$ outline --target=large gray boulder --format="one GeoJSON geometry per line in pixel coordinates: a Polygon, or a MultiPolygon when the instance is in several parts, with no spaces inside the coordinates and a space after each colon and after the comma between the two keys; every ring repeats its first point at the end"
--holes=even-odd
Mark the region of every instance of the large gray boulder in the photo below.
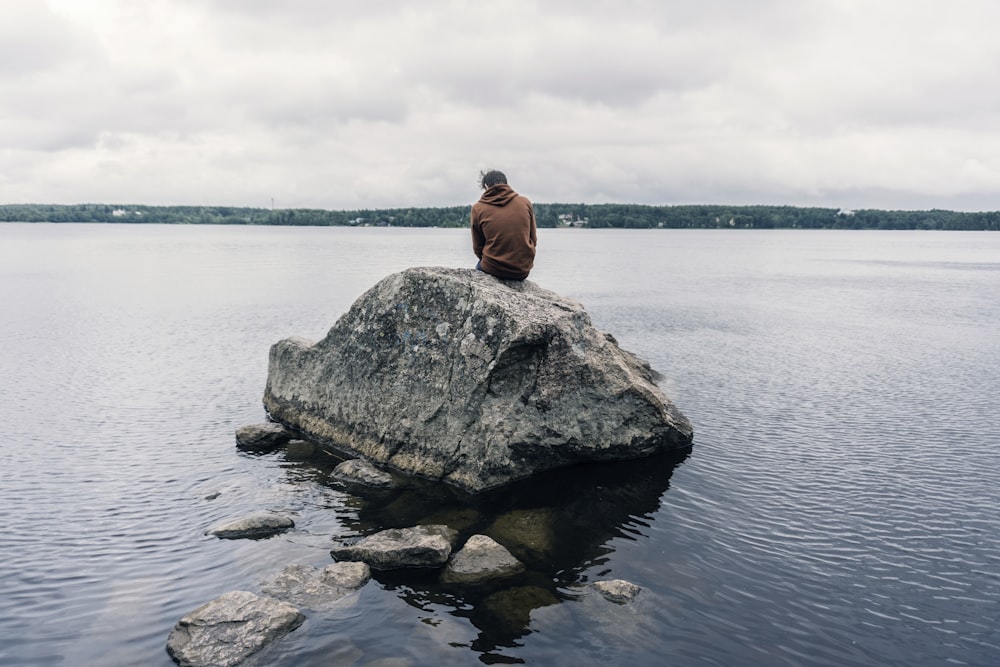
{"type": "Polygon", "coordinates": [[[527,282],[502,281],[479,271],[441,268],[415,268],[387,277],[362,296],[321,341],[314,343],[296,337],[280,341],[271,348],[264,404],[272,420],[343,451],[401,471],[444,481],[473,492],[495,487],[537,472],[582,462],[630,459],[690,445],[692,426],[656,386],[650,366],[620,348],[611,336],[595,329],[581,304],[527,282]]]}
{"type": "Polygon", "coordinates": [[[235,591],[225,594],[185,615],[170,633],[166,649],[176,663],[184,667],[227,667],[239,664],[248,657],[301,625],[306,618],[292,605],[269,598],[261,597],[245,591],[235,591]]]}

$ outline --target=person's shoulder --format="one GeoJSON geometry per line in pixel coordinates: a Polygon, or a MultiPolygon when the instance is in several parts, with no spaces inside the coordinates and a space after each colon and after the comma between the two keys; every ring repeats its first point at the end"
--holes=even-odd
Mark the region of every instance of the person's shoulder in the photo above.
{"type": "Polygon", "coordinates": [[[481,201],[477,201],[470,206],[470,216],[473,220],[474,223],[483,217],[488,215],[489,206],[481,201]]]}

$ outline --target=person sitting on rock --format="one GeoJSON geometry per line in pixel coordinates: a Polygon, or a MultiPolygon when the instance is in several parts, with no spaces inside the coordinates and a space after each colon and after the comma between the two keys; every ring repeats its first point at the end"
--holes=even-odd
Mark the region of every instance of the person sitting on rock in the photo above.
{"type": "Polygon", "coordinates": [[[477,269],[501,279],[510,280],[524,280],[532,269],[536,251],[537,237],[536,222],[531,202],[516,192],[508,185],[506,175],[499,171],[491,170],[480,173],[479,183],[484,192],[479,200],[471,208],[471,227],[474,253],[479,259],[477,269]]]}

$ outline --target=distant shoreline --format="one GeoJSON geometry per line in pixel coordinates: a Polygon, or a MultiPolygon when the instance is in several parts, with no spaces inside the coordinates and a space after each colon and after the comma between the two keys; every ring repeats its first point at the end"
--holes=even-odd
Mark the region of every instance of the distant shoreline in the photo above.
{"type": "MultiPolygon", "coordinates": [[[[780,206],[671,205],[667,206],[624,204],[549,204],[535,203],[537,226],[544,228],[570,227],[604,229],[870,229],[897,230],[1000,231],[1000,211],[982,212],[963,212],[935,209],[921,211],[780,206]]],[[[0,222],[37,223],[214,224],[231,225],[383,227],[434,227],[459,228],[468,226],[469,206],[346,210],[304,209],[279,209],[215,206],[159,206],[103,204],[52,205],[46,204],[0,205],[0,222]]]]}

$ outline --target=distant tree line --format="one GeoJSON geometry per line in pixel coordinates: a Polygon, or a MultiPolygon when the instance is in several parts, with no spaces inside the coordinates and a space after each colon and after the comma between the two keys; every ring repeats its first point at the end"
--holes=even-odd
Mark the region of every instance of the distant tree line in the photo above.
{"type": "MultiPolygon", "coordinates": [[[[817,207],[696,205],[662,206],[618,204],[534,204],[539,227],[640,228],[728,228],[751,229],[794,228],[808,229],[973,230],[1000,231],[1000,212],[960,212],[944,210],[909,211],[868,209],[850,210],[817,207]]],[[[0,205],[0,222],[200,224],[323,226],[463,227],[468,225],[470,206],[354,210],[286,209],[210,206],[159,206],[94,204],[62,205],[0,205]]]]}

